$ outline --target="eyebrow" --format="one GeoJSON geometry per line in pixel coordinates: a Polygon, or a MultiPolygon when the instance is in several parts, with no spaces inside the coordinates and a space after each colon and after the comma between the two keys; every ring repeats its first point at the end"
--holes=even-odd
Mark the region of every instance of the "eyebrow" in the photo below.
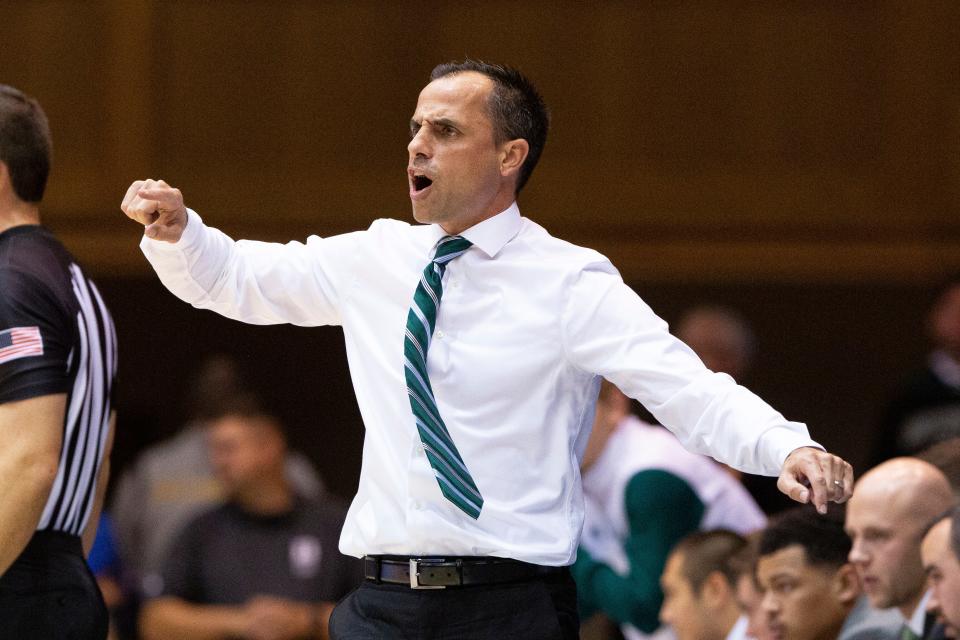
{"type": "Polygon", "coordinates": [[[423,121],[424,122],[432,126],[449,126],[455,128],[460,129],[461,125],[455,121],[445,117],[441,117],[435,119],[423,118],[419,123],[415,118],[411,118],[410,123],[410,129],[413,130],[417,129],[422,126],[423,121]]]}

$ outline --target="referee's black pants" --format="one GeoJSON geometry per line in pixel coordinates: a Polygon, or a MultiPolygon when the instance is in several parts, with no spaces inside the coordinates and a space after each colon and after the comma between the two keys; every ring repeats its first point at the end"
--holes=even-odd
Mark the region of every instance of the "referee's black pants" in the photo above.
{"type": "Polygon", "coordinates": [[[450,587],[445,589],[427,590],[412,589],[408,586],[366,581],[338,604],[329,620],[331,640],[577,640],[579,633],[576,587],[567,569],[551,575],[517,582],[485,585],[450,587]]]}
{"type": "Polygon", "coordinates": [[[108,614],[101,594],[84,558],[80,537],[55,532],[36,532],[23,552],[0,579],[0,638],[7,640],[104,640],[108,632],[108,614]]]}

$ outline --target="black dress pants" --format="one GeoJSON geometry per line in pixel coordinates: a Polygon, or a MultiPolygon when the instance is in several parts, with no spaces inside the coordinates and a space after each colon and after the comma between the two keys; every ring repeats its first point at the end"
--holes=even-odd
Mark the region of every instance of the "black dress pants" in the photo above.
{"type": "Polygon", "coordinates": [[[108,615],[102,596],[83,556],[82,545],[79,537],[53,532],[37,532],[24,551],[0,579],[0,640],[104,640],[108,632],[108,615]]]}
{"type": "Polygon", "coordinates": [[[366,581],[337,605],[330,619],[330,634],[333,640],[576,640],[579,636],[579,620],[577,612],[576,587],[568,570],[553,575],[519,582],[428,590],[417,590],[405,585],[382,584],[366,581]]]}

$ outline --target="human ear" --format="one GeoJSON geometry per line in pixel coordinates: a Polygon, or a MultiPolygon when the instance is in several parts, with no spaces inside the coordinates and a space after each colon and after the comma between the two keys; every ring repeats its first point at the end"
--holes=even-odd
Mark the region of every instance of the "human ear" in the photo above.
{"type": "Polygon", "coordinates": [[[708,575],[701,587],[700,592],[700,597],[708,609],[714,610],[722,607],[725,601],[729,600],[732,596],[731,589],[725,577],[718,571],[714,571],[708,575]]]}
{"type": "Polygon", "coordinates": [[[529,154],[529,144],[525,139],[519,138],[505,142],[501,147],[500,160],[500,172],[502,176],[506,177],[518,172],[529,154]]]}
{"type": "Polygon", "coordinates": [[[851,563],[846,563],[840,567],[834,576],[832,583],[832,588],[837,599],[841,603],[846,606],[851,606],[861,594],[861,590],[855,567],[851,563]]]}

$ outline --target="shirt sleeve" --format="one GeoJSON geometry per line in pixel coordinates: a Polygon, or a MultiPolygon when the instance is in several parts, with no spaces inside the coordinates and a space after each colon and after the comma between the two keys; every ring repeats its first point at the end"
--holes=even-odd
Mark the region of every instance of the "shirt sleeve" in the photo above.
{"type": "Polygon", "coordinates": [[[143,237],[141,249],[166,287],[178,297],[197,308],[209,309],[228,317],[252,324],[289,323],[302,326],[339,325],[342,302],[357,270],[353,266],[357,258],[359,244],[365,232],[357,232],[324,238],[311,236],[306,243],[294,242],[283,244],[243,240],[235,241],[221,231],[206,226],[194,211],[188,209],[188,224],[177,244],[158,241],[143,237]]]}
{"type": "Polygon", "coordinates": [[[67,312],[58,301],[53,292],[39,280],[29,274],[13,269],[0,269],[0,373],[0,404],[40,396],[65,392],[69,390],[68,364],[75,331],[67,312]]]}
{"type": "Polygon", "coordinates": [[[618,623],[630,623],[644,632],[652,632],[659,627],[659,612],[662,601],[659,579],[670,551],[679,540],[698,529],[705,507],[688,484],[673,474],[660,470],[646,470],[636,474],[627,485],[624,498],[629,531],[624,547],[629,563],[629,574],[621,575],[605,564],[595,560],[581,547],[572,569],[577,584],[582,613],[587,615],[600,609],[618,623]]]}
{"type": "Polygon", "coordinates": [[[667,325],[623,281],[609,262],[597,262],[581,270],[574,278],[561,321],[565,351],[569,360],[584,371],[605,377],[630,396],[638,400],[690,450],[707,455],[745,472],[763,475],[778,475],[789,452],[803,446],[821,446],[811,440],[805,424],[789,421],[749,390],[736,384],[729,375],[709,371],[689,347],[669,333],[667,325]]]}

